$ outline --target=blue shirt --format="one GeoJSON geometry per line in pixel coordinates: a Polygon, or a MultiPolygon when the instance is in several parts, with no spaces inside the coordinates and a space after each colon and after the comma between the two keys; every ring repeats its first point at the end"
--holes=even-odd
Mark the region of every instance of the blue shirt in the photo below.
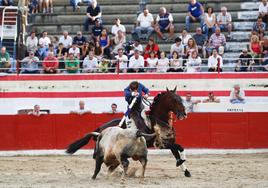
{"type": "MultiPolygon", "coordinates": [[[[146,95],[147,94],[149,93],[149,89],[144,86],[143,84],[139,83],[138,84],[138,88],[137,93],[138,91],[139,95],[137,99],[137,102],[141,102],[142,96],[143,91],[146,95]]],[[[132,97],[132,92],[129,86],[128,87],[124,89],[125,100],[128,102],[129,105],[134,97],[133,95],[132,97]]]]}
{"type": "Polygon", "coordinates": [[[192,16],[197,17],[201,16],[203,13],[201,8],[202,6],[199,2],[195,2],[197,3],[193,5],[190,3],[188,7],[188,12],[190,12],[192,16]]]}

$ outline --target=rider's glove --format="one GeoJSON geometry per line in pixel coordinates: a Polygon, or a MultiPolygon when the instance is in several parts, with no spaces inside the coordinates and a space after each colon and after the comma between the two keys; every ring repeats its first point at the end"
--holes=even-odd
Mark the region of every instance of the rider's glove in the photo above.
{"type": "Polygon", "coordinates": [[[149,95],[147,94],[145,94],[144,97],[146,99],[148,99],[149,95]]]}
{"type": "Polygon", "coordinates": [[[139,93],[137,92],[132,92],[131,95],[137,97],[139,96],[139,93]]]}

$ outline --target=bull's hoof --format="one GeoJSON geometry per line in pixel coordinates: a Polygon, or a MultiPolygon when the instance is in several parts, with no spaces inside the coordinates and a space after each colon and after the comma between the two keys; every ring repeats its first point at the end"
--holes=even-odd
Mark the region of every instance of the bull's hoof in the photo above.
{"type": "Polygon", "coordinates": [[[185,177],[191,177],[191,173],[186,169],[184,173],[185,177]]]}
{"type": "Polygon", "coordinates": [[[179,159],[178,161],[177,159],[176,166],[177,167],[178,167],[184,163],[186,161],[184,160],[179,159]]]}

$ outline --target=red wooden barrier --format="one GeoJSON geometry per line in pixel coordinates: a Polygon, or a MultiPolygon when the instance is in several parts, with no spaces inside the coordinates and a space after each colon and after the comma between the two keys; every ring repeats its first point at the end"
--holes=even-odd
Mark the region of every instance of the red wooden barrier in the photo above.
{"type": "MultiPolygon", "coordinates": [[[[0,150],[19,150],[52,149],[64,149],[73,141],[84,136],[87,132],[92,131],[103,123],[122,116],[122,114],[89,114],[80,116],[73,114],[57,114],[52,115],[44,115],[37,117],[30,115],[4,115],[0,116],[0,150]]],[[[193,113],[189,115],[187,119],[181,121],[177,120],[174,125],[177,135],[177,142],[187,148],[220,148],[224,149],[231,148],[237,149],[246,148],[268,148],[268,121],[267,117],[268,113],[193,113]]],[[[94,146],[94,142],[92,142],[84,148],[91,148],[94,146]]]]}

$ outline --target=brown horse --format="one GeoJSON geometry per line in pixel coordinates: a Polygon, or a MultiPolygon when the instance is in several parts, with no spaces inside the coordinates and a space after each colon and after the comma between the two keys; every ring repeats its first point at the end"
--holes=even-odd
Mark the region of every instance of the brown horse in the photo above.
{"type": "MultiPolygon", "coordinates": [[[[177,119],[182,119],[186,118],[186,114],[185,109],[182,98],[176,94],[176,88],[172,90],[167,89],[166,91],[159,94],[154,98],[153,102],[150,106],[150,111],[148,117],[152,128],[145,127],[140,129],[143,133],[150,134],[155,133],[156,136],[150,139],[146,139],[147,147],[153,147],[161,149],[170,149],[172,153],[176,159],[176,167],[181,166],[183,170],[186,177],[191,177],[191,175],[184,163],[186,159],[185,158],[185,152],[183,147],[175,142],[176,140],[175,130],[171,124],[170,118],[171,118],[170,114],[171,112],[175,115],[177,119]]],[[[68,147],[66,152],[70,154],[74,153],[83,146],[87,144],[94,135],[89,134],[84,137],[78,140],[73,143],[68,147]]],[[[114,126],[118,126],[120,119],[116,119],[104,124],[93,132],[101,132],[106,128],[114,126]]],[[[126,128],[125,124],[121,127],[126,128]]],[[[92,156],[95,158],[95,155],[92,156]]]]}

